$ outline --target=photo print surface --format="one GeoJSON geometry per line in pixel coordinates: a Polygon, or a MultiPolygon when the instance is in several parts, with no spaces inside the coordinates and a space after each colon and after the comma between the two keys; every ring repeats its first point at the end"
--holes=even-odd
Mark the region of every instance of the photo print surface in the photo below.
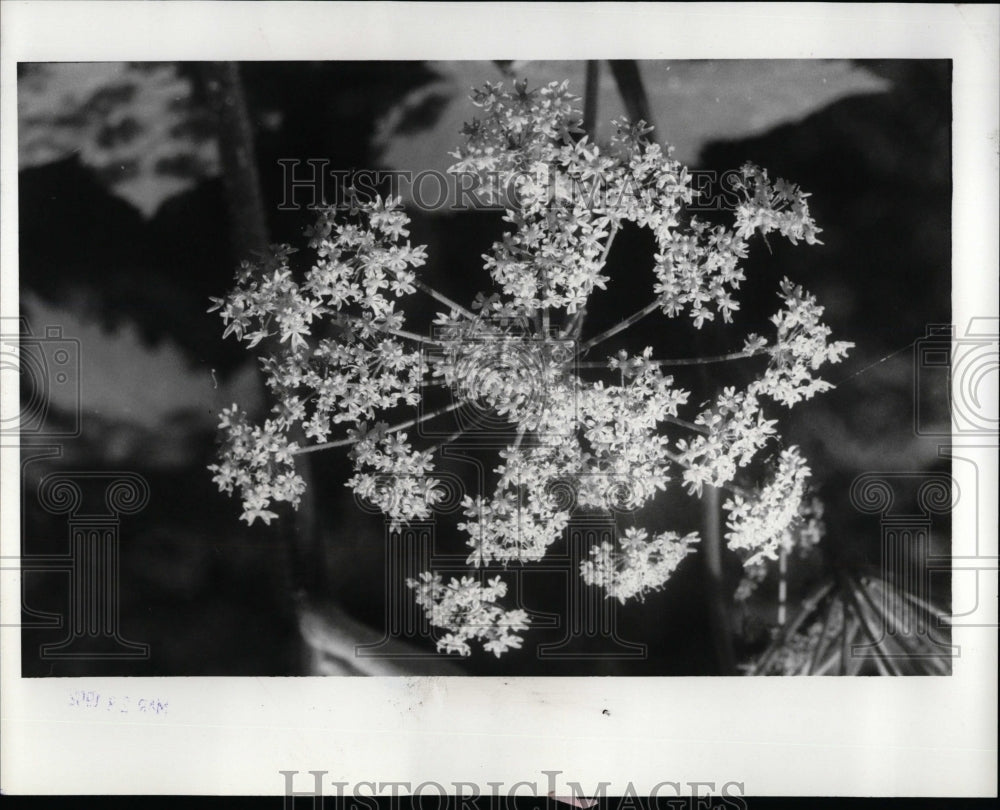
{"type": "Polygon", "coordinates": [[[951,317],[951,61],[818,59],[814,60],[693,60],[19,63],[17,72],[20,283],[21,381],[22,673],[25,677],[151,675],[947,675],[950,671],[951,461],[937,452],[950,421],[947,380],[951,317]]]}
{"type": "Polygon", "coordinates": [[[0,792],[11,794],[259,795],[285,804],[338,796],[403,804],[432,793],[495,810],[512,800],[639,808],[749,806],[757,796],[984,797],[996,792],[997,316],[997,8],[971,5],[729,4],[102,3],[0,0],[0,647],[0,792]]]}

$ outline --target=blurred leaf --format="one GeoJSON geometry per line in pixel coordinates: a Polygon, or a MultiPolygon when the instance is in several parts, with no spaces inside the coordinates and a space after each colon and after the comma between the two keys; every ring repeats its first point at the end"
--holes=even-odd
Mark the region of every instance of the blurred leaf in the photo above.
{"type": "Polygon", "coordinates": [[[19,169],[29,168],[77,154],[84,165],[94,169],[112,192],[132,203],[149,218],[165,200],[192,187],[197,180],[219,174],[217,149],[207,111],[193,99],[193,85],[171,64],[85,63],[42,63],[26,65],[18,82],[19,169]]]}
{"type": "MultiPolygon", "coordinates": [[[[80,342],[80,406],[86,436],[101,434],[103,455],[120,461],[141,452],[144,462],[171,464],[190,462],[185,456],[188,451],[201,452],[191,439],[197,435],[199,444],[204,444],[203,433],[214,429],[221,409],[235,401],[247,404],[252,413],[262,409],[261,392],[255,368],[250,362],[226,379],[213,369],[194,365],[176,343],[165,338],[153,347],[143,340],[136,325],[125,321],[110,331],[81,312],[86,308],[78,304],[63,308],[50,305],[31,293],[22,293],[21,314],[28,319],[35,334],[43,334],[47,326],[61,326],[64,337],[80,342]]],[[[77,407],[76,390],[66,386],[52,386],[47,392],[49,407],[59,411],[77,407]]]]}

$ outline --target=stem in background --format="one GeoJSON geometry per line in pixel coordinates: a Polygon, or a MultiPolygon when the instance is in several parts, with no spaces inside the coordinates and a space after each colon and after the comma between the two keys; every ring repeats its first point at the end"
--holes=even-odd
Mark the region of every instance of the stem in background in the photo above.
{"type": "Polygon", "coordinates": [[[208,99],[217,119],[222,175],[230,217],[232,246],[236,255],[241,257],[266,250],[268,245],[268,231],[254,149],[253,130],[247,106],[238,64],[234,62],[214,62],[204,64],[201,69],[208,99]]]}
{"type": "MultiPolygon", "coordinates": [[[[847,665],[850,647],[850,641],[851,635],[848,634],[848,618],[846,598],[841,596],[841,607],[843,616],[842,631],[840,641],[841,651],[838,668],[838,676],[845,676],[847,672],[847,665]]],[[[855,624],[858,621],[854,619],[855,624]]]]}
{"type": "Polygon", "coordinates": [[[778,651],[816,609],[835,587],[835,582],[824,582],[802,600],[801,605],[796,615],[789,624],[778,633],[773,641],[754,667],[753,674],[759,674],[767,670],[778,651]]]}
{"type": "Polygon", "coordinates": [[[445,345],[443,342],[421,336],[414,333],[399,329],[392,329],[384,328],[380,330],[389,334],[414,341],[422,345],[442,346],[445,345]]]}
{"type": "Polygon", "coordinates": [[[843,589],[852,603],[853,608],[862,630],[869,640],[871,646],[875,652],[874,660],[881,675],[896,675],[900,674],[896,666],[888,657],[882,640],[876,633],[870,624],[862,606],[853,577],[845,575],[843,589]]]}
{"type": "Polygon", "coordinates": [[[722,563],[722,548],[719,499],[718,489],[708,484],[703,492],[703,527],[701,543],[705,567],[709,613],[709,619],[716,656],[721,674],[726,675],[735,674],[736,670],[730,619],[724,592],[724,581],[722,563]]]}
{"type": "MultiPolygon", "coordinates": [[[[394,433],[422,423],[441,415],[456,410],[465,403],[459,401],[424,414],[396,424],[391,426],[385,430],[386,434],[394,433]]],[[[354,444],[357,440],[350,438],[342,439],[304,447],[299,448],[294,451],[293,455],[299,455],[354,444]]]]}
{"type": "MultiPolygon", "coordinates": [[[[876,582],[862,577],[857,586],[856,591],[875,619],[877,624],[883,631],[883,640],[890,658],[899,660],[900,653],[904,659],[914,658],[921,668],[933,670],[937,674],[948,674],[948,667],[939,651],[922,639],[919,634],[911,637],[906,633],[893,634],[891,625],[892,619],[886,611],[885,592],[881,592],[881,604],[877,603],[875,597],[871,591],[876,582]],[[889,629],[886,635],[887,625],[889,629]]],[[[903,674],[900,666],[893,664],[897,674],[903,674]]]]}
{"type": "Polygon", "coordinates": [[[628,115],[633,123],[641,119],[651,126],[655,125],[646,93],[643,84],[637,61],[633,60],[609,60],[611,71],[617,84],[628,115]]]}
{"type": "Polygon", "coordinates": [[[708,429],[677,417],[667,414],[659,416],[659,420],[685,428],[703,435],[709,435],[709,431],[708,429]]]}
{"type": "Polygon", "coordinates": [[[779,573],[778,596],[777,623],[779,627],[783,627],[786,621],[787,599],[787,551],[783,545],[779,552],[779,573]]]}
{"type": "MultiPolygon", "coordinates": [[[[822,659],[822,653],[829,650],[830,645],[824,646],[828,640],[829,630],[833,619],[835,603],[829,606],[826,612],[818,642],[812,656],[806,673],[811,675],[815,674],[822,659]]],[[[834,645],[836,641],[834,638],[834,645]]]]}
{"type": "Polygon", "coordinates": [[[451,434],[442,440],[426,450],[422,451],[433,455],[435,453],[442,448],[447,446],[465,435],[465,431],[460,430],[451,434]]]}
{"type": "Polygon", "coordinates": [[[599,92],[600,62],[596,60],[587,60],[586,65],[585,94],[584,101],[583,128],[590,141],[594,141],[596,137],[596,121],[599,92]]]}
{"type": "MultiPolygon", "coordinates": [[[[209,103],[216,118],[219,152],[234,256],[242,257],[266,251],[270,240],[256,159],[252,122],[248,109],[239,64],[235,62],[211,62],[200,66],[200,73],[209,103]]],[[[318,532],[314,477],[307,459],[296,466],[306,485],[294,519],[293,531],[282,530],[289,558],[288,572],[293,590],[322,589],[324,576],[324,552],[318,532]]],[[[268,393],[260,373],[256,378],[266,400],[268,393]]]]}

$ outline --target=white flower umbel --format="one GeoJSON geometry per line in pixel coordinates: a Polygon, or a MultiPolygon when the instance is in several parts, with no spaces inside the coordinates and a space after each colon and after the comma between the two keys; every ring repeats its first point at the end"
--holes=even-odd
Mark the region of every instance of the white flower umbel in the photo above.
{"type": "Polygon", "coordinates": [[[498,656],[510,649],[520,648],[523,639],[516,634],[528,628],[527,614],[522,610],[507,611],[495,604],[506,592],[506,584],[498,577],[488,580],[485,584],[471,577],[454,578],[446,585],[439,574],[424,571],[417,580],[409,579],[406,583],[414,590],[417,604],[423,607],[432,626],[450,631],[438,639],[437,646],[440,651],[466,656],[471,654],[470,640],[481,641],[485,650],[498,656]]]}
{"type": "Polygon", "coordinates": [[[781,453],[773,478],[753,496],[735,495],[723,504],[723,509],[728,513],[726,538],[730,548],[747,554],[746,564],[751,566],[763,558],[776,559],[779,547],[790,544],[792,524],[799,518],[806,484],[810,471],[796,446],[792,446],[781,453]]]}
{"type": "MultiPolygon", "coordinates": [[[[816,371],[843,358],[851,344],[831,342],[816,299],[785,278],[773,335],[734,335],[734,352],[719,357],[662,359],[653,347],[601,357],[599,346],[646,317],[685,319],[697,330],[710,321],[731,324],[752,239],[776,233],[795,243],[819,244],[804,192],[748,163],[734,186],[738,199],[731,224],[710,224],[689,213],[696,196],[689,172],[652,139],[645,122],[617,121],[607,146],[589,140],[565,83],[530,90],[519,82],[511,90],[493,83],[473,93],[481,115],[468,125],[452,171],[475,174],[479,193],[502,205],[507,229],[483,258],[489,287],[466,306],[433,289],[419,274],[427,251],[407,241],[409,221],[396,199],[350,197],[347,207],[322,209],[308,235],[309,257],[300,267],[291,247],[279,245],[259,263],[244,262],[227,297],[213,300],[229,334],[256,350],[275,405],[264,425],[252,426],[236,405],[221,414],[222,452],[212,471],[221,490],[241,497],[246,522],[273,520],[275,502],[299,503],[304,484],[294,469],[297,454],[348,447],[355,470],[346,485],[397,524],[432,518],[445,493],[434,468],[443,447],[461,434],[429,440],[419,426],[461,408],[487,414],[503,438],[490,489],[465,495],[456,527],[466,538],[471,576],[445,582],[433,571],[409,583],[433,626],[443,631],[439,649],[466,655],[474,642],[497,655],[520,644],[528,615],[499,605],[507,586],[485,569],[541,561],[580,510],[633,514],[678,482],[696,496],[708,485],[730,488],[728,543],[751,562],[774,554],[798,508],[808,469],[795,450],[783,452],[772,480],[754,498],[747,495],[761,450],[776,436],[777,422],[765,411],[775,403],[790,407],[829,387],[816,371]],[[584,336],[593,293],[613,285],[607,262],[615,236],[626,223],[652,231],[651,287],[639,310],[601,333],[584,336]],[[757,377],[698,406],[664,367],[756,357],[768,358],[757,377]],[[431,296],[440,306],[428,336],[408,331],[405,314],[412,296],[431,296]]],[[[620,540],[595,547],[579,572],[585,581],[622,602],[663,586],[699,538],[634,526],[620,540]]],[[[634,292],[638,274],[622,279],[634,292]]]]}
{"type": "Polygon", "coordinates": [[[606,540],[590,550],[591,559],[583,562],[580,567],[581,575],[587,584],[604,588],[608,596],[616,598],[623,603],[629,599],[643,596],[647,591],[660,589],[699,539],[696,532],[683,537],[671,532],[663,532],[649,539],[646,530],[629,527],[618,548],[606,540]]]}

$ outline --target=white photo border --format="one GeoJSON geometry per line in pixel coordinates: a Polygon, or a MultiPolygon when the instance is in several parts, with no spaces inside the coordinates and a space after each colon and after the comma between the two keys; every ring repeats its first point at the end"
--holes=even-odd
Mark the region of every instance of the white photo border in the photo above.
{"type": "MultiPolygon", "coordinates": [[[[298,771],[296,790],[311,789],[311,770],[327,771],[324,784],[347,783],[346,793],[366,782],[472,784],[483,795],[534,782],[539,795],[568,792],[567,779],[590,785],[608,781],[607,795],[647,795],[660,782],[739,783],[736,795],[995,796],[997,727],[997,635],[995,627],[955,629],[954,642],[963,648],[950,677],[878,678],[279,678],[21,679],[19,575],[7,565],[19,549],[18,447],[2,449],[2,536],[0,760],[3,793],[282,795],[282,770],[298,771]],[[170,703],[164,716],[89,719],[68,706],[68,694],[77,689],[111,690],[170,703]]],[[[0,41],[2,316],[18,315],[16,65],[20,61],[99,61],[560,58],[932,58],[953,60],[954,115],[953,320],[961,329],[974,317],[997,318],[998,106],[997,6],[948,5],[517,3],[111,2],[3,0],[0,41]]],[[[996,447],[968,448],[980,458],[979,516],[965,510],[954,515],[955,537],[979,523],[978,553],[997,560],[996,447]]],[[[996,600],[996,570],[979,574],[979,600],[996,600]]],[[[4,413],[17,412],[19,394],[9,386],[0,393],[4,413]]],[[[970,580],[955,579],[956,602],[970,580]]]]}

